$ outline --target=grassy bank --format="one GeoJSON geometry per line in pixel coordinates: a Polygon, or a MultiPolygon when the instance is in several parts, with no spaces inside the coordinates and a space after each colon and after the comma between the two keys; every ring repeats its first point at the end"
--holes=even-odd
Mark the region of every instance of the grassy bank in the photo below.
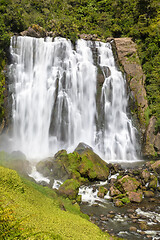
{"type": "Polygon", "coordinates": [[[73,204],[69,200],[58,197],[56,193],[52,190],[38,185],[30,181],[20,177],[19,176],[16,171],[4,167],[0,167],[0,223],[0,239],[67,239],[86,240],[110,239],[109,235],[102,233],[99,228],[87,220],[89,217],[81,213],[77,203],[73,204]]]}

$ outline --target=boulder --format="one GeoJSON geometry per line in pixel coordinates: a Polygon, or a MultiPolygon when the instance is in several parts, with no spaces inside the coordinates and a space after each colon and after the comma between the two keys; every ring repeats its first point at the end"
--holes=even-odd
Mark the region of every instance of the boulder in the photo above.
{"type": "Polygon", "coordinates": [[[155,175],[151,175],[150,179],[152,180],[149,182],[149,186],[147,186],[151,189],[154,189],[154,191],[157,187],[158,180],[156,176],[155,175]]]}
{"type": "Polygon", "coordinates": [[[129,229],[130,232],[137,232],[137,228],[133,226],[132,225],[129,229]]]}
{"type": "Polygon", "coordinates": [[[154,192],[150,191],[144,191],[144,197],[145,197],[149,198],[154,197],[155,193],[154,195],[154,192]]]}
{"type": "Polygon", "coordinates": [[[145,183],[147,183],[150,177],[150,172],[146,169],[144,169],[141,174],[141,178],[144,179],[145,183]]]}
{"type": "Polygon", "coordinates": [[[105,198],[103,197],[107,194],[108,190],[108,189],[102,186],[100,186],[98,191],[98,195],[97,193],[98,197],[103,198],[105,198]]]}
{"type": "Polygon", "coordinates": [[[110,196],[113,197],[118,195],[122,193],[114,186],[111,186],[110,189],[110,196]]]}
{"type": "Polygon", "coordinates": [[[121,200],[117,199],[115,202],[115,206],[118,207],[122,207],[124,205],[121,200]]]}
{"type": "Polygon", "coordinates": [[[82,177],[86,177],[90,180],[92,181],[97,180],[101,180],[103,181],[107,179],[109,175],[109,169],[104,161],[96,154],[91,150],[91,149],[87,148],[80,154],[81,159],[79,163],[78,169],[82,177]]]}
{"type": "Polygon", "coordinates": [[[148,229],[147,223],[144,221],[142,221],[142,223],[141,221],[139,225],[141,230],[143,230],[143,231],[148,229]]]}
{"type": "Polygon", "coordinates": [[[65,181],[60,187],[58,191],[59,194],[72,200],[77,198],[80,185],[78,181],[73,179],[69,179],[65,181]]]}
{"type": "Polygon", "coordinates": [[[105,180],[108,178],[109,172],[109,168],[107,167],[105,162],[86,145],[82,144],[84,145],[79,145],[73,153],[71,153],[67,154],[66,150],[62,150],[56,153],[54,157],[53,158],[49,158],[38,163],[36,167],[38,171],[44,175],[44,176],[53,178],[57,179],[61,179],[64,181],[71,178],[76,179],[80,182],[82,183],[85,181],[105,180]],[[81,154],[77,153],[80,152],[81,154]]]}
{"type": "Polygon", "coordinates": [[[137,192],[128,192],[128,197],[131,203],[132,202],[140,203],[142,200],[143,195],[141,191],[137,192]]]}
{"type": "Polygon", "coordinates": [[[58,152],[57,152],[54,157],[51,157],[43,160],[37,163],[36,167],[37,171],[44,175],[43,176],[56,179],[60,179],[64,181],[70,178],[71,178],[71,171],[68,170],[66,166],[69,161],[67,152],[66,150],[62,150],[58,152]]]}
{"type": "Polygon", "coordinates": [[[140,186],[140,182],[136,180],[137,179],[131,177],[127,175],[122,178],[118,180],[117,185],[119,190],[123,192],[127,192],[136,191],[139,186],[140,186]]]}

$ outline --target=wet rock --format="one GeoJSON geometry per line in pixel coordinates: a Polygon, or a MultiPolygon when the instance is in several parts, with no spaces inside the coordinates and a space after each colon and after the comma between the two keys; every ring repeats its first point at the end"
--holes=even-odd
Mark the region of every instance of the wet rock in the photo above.
{"type": "Polygon", "coordinates": [[[113,219],[115,215],[113,214],[107,214],[107,218],[113,219]]]}
{"type": "Polygon", "coordinates": [[[154,195],[154,192],[150,191],[144,191],[144,197],[145,197],[149,198],[154,197],[155,193],[154,195]]]}
{"type": "Polygon", "coordinates": [[[111,186],[110,189],[110,196],[113,197],[118,195],[122,193],[114,186],[111,186]]]}
{"type": "Polygon", "coordinates": [[[98,197],[103,198],[105,198],[103,197],[107,194],[108,190],[108,189],[102,186],[99,187],[98,195],[97,193],[98,197]]]}
{"type": "Polygon", "coordinates": [[[142,200],[142,195],[143,197],[142,192],[128,192],[128,197],[131,202],[133,202],[140,203],[142,200]]]}
{"type": "Polygon", "coordinates": [[[101,220],[104,221],[108,221],[108,218],[106,217],[102,217],[101,220]]]}
{"type": "Polygon", "coordinates": [[[115,214],[115,212],[111,211],[110,210],[109,214],[115,214]]]}
{"type": "Polygon", "coordinates": [[[129,214],[128,216],[132,219],[138,219],[138,216],[137,216],[133,214],[129,214]]]}
{"type": "Polygon", "coordinates": [[[129,229],[130,232],[137,232],[137,228],[133,226],[132,225],[129,229]]]}
{"type": "Polygon", "coordinates": [[[39,183],[38,181],[38,184],[44,187],[47,187],[45,186],[50,187],[50,186],[47,182],[43,181],[40,181],[39,183]]]}
{"type": "Polygon", "coordinates": [[[71,174],[67,169],[63,163],[64,162],[68,161],[68,158],[66,150],[61,150],[53,157],[48,158],[41,161],[37,163],[36,167],[37,171],[41,173],[44,176],[49,178],[60,179],[64,181],[68,179],[69,178],[71,178],[71,174]]]}
{"type": "Polygon", "coordinates": [[[137,223],[137,219],[132,219],[133,224],[134,223],[137,223]]]}
{"type": "Polygon", "coordinates": [[[19,160],[26,160],[26,158],[25,154],[20,151],[14,151],[10,154],[11,158],[19,160]]]}

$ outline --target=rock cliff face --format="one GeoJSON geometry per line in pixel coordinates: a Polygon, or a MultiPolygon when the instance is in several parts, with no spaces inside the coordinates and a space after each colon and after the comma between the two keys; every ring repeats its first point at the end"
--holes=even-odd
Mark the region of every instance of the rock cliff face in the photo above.
{"type": "Polygon", "coordinates": [[[124,72],[126,73],[127,81],[131,91],[131,98],[133,95],[133,103],[135,100],[135,103],[131,110],[136,114],[139,123],[141,135],[142,143],[142,153],[144,157],[156,156],[155,155],[156,151],[159,155],[160,153],[160,138],[159,134],[156,136],[154,135],[155,119],[153,116],[150,120],[148,124],[146,118],[146,117],[148,105],[147,100],[145,88],[144,86],[145,82],[145,76],[142,69],[137,52],[136,45],[131,39],[132,38],[115,38],[114,40],[118,61],[124,72]]]}

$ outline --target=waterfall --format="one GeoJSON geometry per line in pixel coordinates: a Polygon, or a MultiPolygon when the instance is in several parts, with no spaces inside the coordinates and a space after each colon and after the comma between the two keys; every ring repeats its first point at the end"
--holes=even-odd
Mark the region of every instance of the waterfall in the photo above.
{"type": "Polygon", "coordinates": [[[78,40],[74,49],[69,40],[62,38],[55,38],[53,42],[51,38],[39,39],[28,37],[17,37],[13,36],[11,40],[11,45],[10,50],[12,58],[12,63],[10,66],[10,78],[14,85],[13,96],[13,137],[14,149],[23,151],[28,158],[41,158],[52,155],[61,149],[65,149],[70,152],[73,151],[80,141],[89,145],[105,160],[133,160],[137,159],[136,151],[137,147],[135,135],[136,131],[126,113],[127,105],[127,97],[125,87],[125,80],[121,72],[117,70],[114,59],[110,43],[106,43],[78,40]],[[97,92],[97,78],[99,69],[104,79],[104,82],[100,93],[97,92]],[[93,49],[96,49],[97,58],[94,58],[93,49]],[[99,93],[99,102],[97,100],[99,93]]]}

